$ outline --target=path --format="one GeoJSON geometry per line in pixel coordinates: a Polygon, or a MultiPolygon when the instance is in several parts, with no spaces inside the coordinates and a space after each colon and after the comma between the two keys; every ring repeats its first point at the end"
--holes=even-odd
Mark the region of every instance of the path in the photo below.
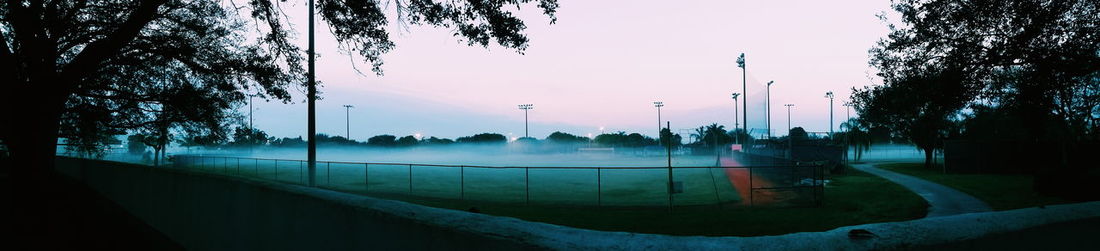
{"type": "Polygon", "coordinates": [[[991,208],[984,202],[972,196],[946,186],[914,177],[878,168],[871,164],[854,164],[853,168],[879,176],[903,186],[924,198],[929,204],[929,210],[926,217],[935,217],[961,214],[991,211],[991,208]]]}
{"type": "MultiPolygon", "coordinates": [[[[723,169],[732,185],[733,185],[741,198],[740,204],[744,205],[763,204],[769,204],[775,202],[771,199],[775,197],[772,190],[761,190],[756,193],[762,196],[753,196],[751,187],[774,187],[769,180],[757,177],[751,181],[757,184],[751,184],[749,178],[749,172],[748,168],[723,168],[723,169]]],[[[729,156],[722,156],[719,160],[719,165],[723,167],[744,167],[745,165],[736,159],[729,156]]]]}

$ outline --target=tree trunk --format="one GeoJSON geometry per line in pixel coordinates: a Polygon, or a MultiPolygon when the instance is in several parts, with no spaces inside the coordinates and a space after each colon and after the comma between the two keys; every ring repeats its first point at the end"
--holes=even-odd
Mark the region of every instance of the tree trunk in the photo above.
{"type": "Polygon", "coordinates": [[[25,88],[11,88],[26,94],[26,100],[5,100],[8,118],[11,122],[6,128],[5,144],[9,147],[11,159],[11,171],[9,191],[12,197],[11,205],[13,210],[11,217],[14,222],[11,229],[18,235],[17,240],[44,245],[50,244],[48,237],[59,229],[51,229],[62,224],[58,222],[65,220],[51,217],[60,202],[49,199],[59,192],[54,185],[58,178],[54,168],[60,116],[64,103],[64,98],[51,95],[48,83],[11,83],[25,88]],[[28,108],[27,100],[34,101],[28,108]]]}
{"type": "Polygon", "coordinates": [[[157,147],[154,147],[154,151],[153,164],[154,167],[158,167],[160,158],[161,148],[157,147]]]}
{"type": "Polygon", "coordinates": [[[925,156],[925,168],[930,170],[934,168],[934,148],[932,147],[925,147],[921,149],[923,149],[925,156]]]}

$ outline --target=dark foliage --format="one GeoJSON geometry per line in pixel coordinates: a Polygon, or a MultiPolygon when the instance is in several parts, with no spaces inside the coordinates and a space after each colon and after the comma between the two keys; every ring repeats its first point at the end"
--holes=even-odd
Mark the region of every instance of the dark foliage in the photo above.
{"type": "Polygon", "coordinates": [[[465,137],[460,137],[455,140],[458,143],[466,143],[489,144],[497,144],[506,143],[507,139],[504,135],[493,133],[483,133],[465,137]]]}

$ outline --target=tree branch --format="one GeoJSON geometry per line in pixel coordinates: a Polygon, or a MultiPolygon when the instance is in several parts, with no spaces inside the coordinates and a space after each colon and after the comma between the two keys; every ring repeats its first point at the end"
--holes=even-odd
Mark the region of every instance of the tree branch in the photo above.
{"type": "Polygon", "coordinates": [[[145,0],[132,12],[127,20],[118,28],[104,39],[95,41],[86,47],[67,65],[63,69],[60,75],[63,79],[62,83],[64,88],[68,89],[72,87],[78,79],[90,72],[94,71],[96,67],[106,60],[109,56],[114,54],[124,46],[134,40],[142,29],[155,18],[159,7],[165,4],[166,0],[145,0]]]}

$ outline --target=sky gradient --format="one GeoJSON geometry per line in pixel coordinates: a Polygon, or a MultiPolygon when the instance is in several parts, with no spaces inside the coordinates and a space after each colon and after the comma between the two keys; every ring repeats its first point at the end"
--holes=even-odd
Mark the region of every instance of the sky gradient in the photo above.
{"type": "MultiPolygon", "coordinates": [[[[658,121],[652,101],[663,101],[662,120],[670,121],[675,133],[705,124],[718,123],[731,128],[734,121],[732,92],[741,92],[742,73],[734,61],[739,53],[746,53],[750,128],[765,128],[764,96],[766,82],[773,79],[771,116],[773,133],[785,136],[787,124],[785,103],[795,103],[790,124],[812,131],[829,131],[827,91],[835,91],[835,129],[846,118],[845,107],[851,88],[876,82],[866,51],[887,32],[887,26],[875,16],[889,10],[889,0],[832,1],[561,1],[557,23],[552,25],[533,5],[519,12],[528,25],[526,32],[531,41],[524,55],[495,45],[488,48],[471,47],[451,36],[452,30],[413,26],[401,31],[390,29],[398,48],[383,56],[385,76],[376,76],[369,72],[369,64],[341,52],[321,21],[318,27],[318,80],[323,82],[322,100],[318,101],[318,133],[345,135],[345,103],[357,107],[350,110],[351,139],[362,140],[377,134],[437,136],[451,138],[483,132],[496,132],[517,137],[523,135],[523,113],[516,105],[530,102],[530,136],[541,138],[556,130],[586,136],[591,133],[622,131],[656,135],[658,121]],[[365,73],[356,73],[353,63],[365,73]]],[[[255,126],[277,137],[294,137],[306,134],[304,90],[295,90],[295,104],[256,103],[255,126]]],[[[299,4],[288,9],[305,49],[305,9],[299,4]]]]}

